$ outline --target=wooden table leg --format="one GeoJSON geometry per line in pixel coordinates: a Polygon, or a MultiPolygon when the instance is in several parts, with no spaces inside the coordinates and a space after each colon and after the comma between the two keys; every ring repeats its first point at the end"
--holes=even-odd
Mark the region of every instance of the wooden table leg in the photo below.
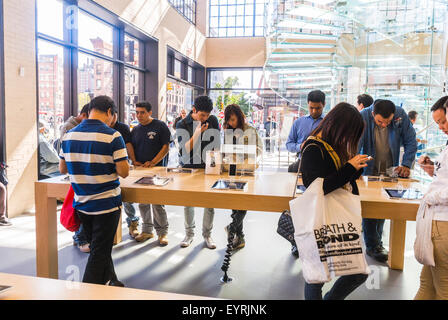
{"type": "Polygon", "coordinates": [[[39,183],[35,183],[35,195],[36,211],[35,215],[36,231],[36,273],[38,277],[58,279],[58,257],[57,234],[57,227],[56,198],[47,198],[47,188],[46,184],[39,183]]]}
{"type": "Polygon", "coordinates": [[[114,239],[114,240],[113,244],[115,245],[121,242],[122,240],[122,215],[120,212],[120,217],[118,225],[114,239]]]}
{"type": "Polygon", "coordinates": [[[404,264],[405,241],[406,233],[406,220],[391,220],[390,225],[389,251],[388,265],[392,269],[403,270],[404,264]]]}

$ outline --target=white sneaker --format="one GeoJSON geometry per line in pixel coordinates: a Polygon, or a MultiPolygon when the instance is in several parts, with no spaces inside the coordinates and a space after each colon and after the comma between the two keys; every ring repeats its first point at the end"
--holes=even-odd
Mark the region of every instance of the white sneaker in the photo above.
{"type": "Polygon", "coordinates": [[[180,244],[180,245],[182,248],[186,248],[187,247],[192,243],[194,236],[191,236],[187,235],[187,237],[186,235],[184,239],[180,244]]]}
{"type": "Polygon", "coordinates": [[[205,241],[208,248],[211,249],[216,249],[216,245],[212,238],[210,237],[212,236],[207,236],[209,237],[204,237],[204,241],[205,241]]]}

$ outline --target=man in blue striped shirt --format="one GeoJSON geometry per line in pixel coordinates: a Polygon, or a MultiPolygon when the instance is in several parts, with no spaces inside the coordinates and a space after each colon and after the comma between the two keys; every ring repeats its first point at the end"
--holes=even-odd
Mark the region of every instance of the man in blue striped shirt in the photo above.
{"type": "Polygon", "coordinates": [[[86,233],[91,239],[90,247],[91,251],[84,274],[83,282],[116,286],[124,286],[117,278],[115,273],[111,254],[114,236],[118,226],[122,204],[119,176],[124,178],[128,176],[129,170],[128,158],[125,143],[120,133],[109,127],[112,121],[115,110],[115,105],[112,99],[106,96],[100,96],[95,98],[90,102],[89,117],[76,127],[68,132],[63,139],[59,167],[62,174],[68,173],[75,195],[73,205],[84,227],[86,233]]]}

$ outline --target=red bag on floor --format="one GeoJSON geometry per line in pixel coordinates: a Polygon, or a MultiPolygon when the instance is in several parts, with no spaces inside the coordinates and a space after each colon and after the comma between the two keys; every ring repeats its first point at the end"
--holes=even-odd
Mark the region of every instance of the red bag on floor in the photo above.
{"type": "Polygon", "coordinates": [[[61,210],[60,221],[63,226],[69,231],[74,232],[78,230],[80,226],[81,222],[75,211],[73,207],[74,193],[72,186],[70,186],[69,190],[66,196],[61,210]]]}

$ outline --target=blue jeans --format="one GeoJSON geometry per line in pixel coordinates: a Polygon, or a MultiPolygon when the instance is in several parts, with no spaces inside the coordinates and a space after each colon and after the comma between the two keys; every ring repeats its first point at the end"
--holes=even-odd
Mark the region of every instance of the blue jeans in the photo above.
{"type": "Polygon", "coordinates": [[[367,249],[370,250],[383,245],[382,238],[384,224],[385,220],[383,219],[362,219],[362,225],[364,236],[365,244],[367,249]]]}
{"type": "Polygon", "coordinates": [[[81,246],[91,242],[90,241],[89,237],[86,234],[84,230],[83,224],[81,222],[80,227],[75,233],[73,237],[73,239],[76,245],[81,246]]]}
{"type": "MultiPolygon", "coordinates": [[[[346,297],[367,280],[368,276],[367,274],[355,274],[353,275],[342,276],[338,278],[329,292],[325,295],[324,300],[344,300],[346,297]]],[[[311,284],[305,283],[305,300],[322,300],[322,288],[324,285],[324,283],[316,284],[311,284]]]]}
{"type": "Polygon", "coordinates": [[[126,220],[128,227],[130,227],[131,223],[136,221],[137,222],[139,221],[139,217],[137,216],[136,215],[136,211],[133,205],[133,203],[125,202],[123,202],[124,210],[126,214],[127,215],[126,220]]]}

